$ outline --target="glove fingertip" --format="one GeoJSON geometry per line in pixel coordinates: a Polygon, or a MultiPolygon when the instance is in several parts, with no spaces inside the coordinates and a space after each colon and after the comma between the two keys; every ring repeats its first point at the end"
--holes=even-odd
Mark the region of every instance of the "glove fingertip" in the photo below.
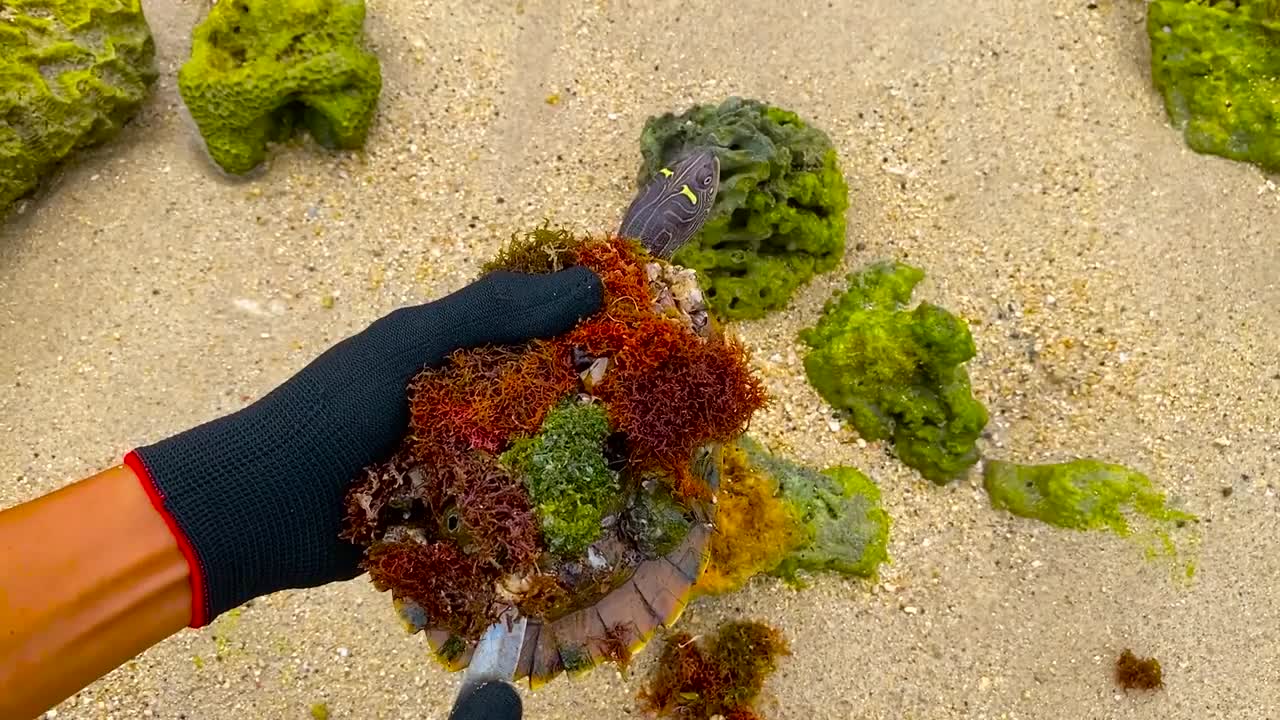
{"type": "Polygon", "coordinates": [[[581,316],[589,315],[599,309],[603,301],[604,289],[603,281],[594,271],[582,266],[573,266],[557,273],[553,276],[559,279],[569,290],[571,294],[570,300],[571,304],[581,309],[581,316]]]}

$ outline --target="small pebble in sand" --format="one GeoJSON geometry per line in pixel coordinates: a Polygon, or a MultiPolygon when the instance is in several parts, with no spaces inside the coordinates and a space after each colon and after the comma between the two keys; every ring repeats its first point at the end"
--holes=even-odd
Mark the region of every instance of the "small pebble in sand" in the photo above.
{"type": "Polygon", "coordinates": [[[1229,447],[1231,443],[1230,439],[1225,437],[1218,437],[1212,442],[1216,447],[1223,448],[1229,447]]]}

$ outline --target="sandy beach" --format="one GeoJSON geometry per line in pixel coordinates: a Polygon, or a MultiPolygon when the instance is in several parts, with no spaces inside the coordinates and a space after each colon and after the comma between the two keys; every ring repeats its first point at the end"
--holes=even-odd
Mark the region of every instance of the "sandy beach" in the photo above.
{"type": "MultiPolygon", "coordinates": [[[[640,130],[647,116],[739,94],[793,109],[831,135],[850,185],[849,249],[842,268],[806,286],[783,313],[737,326],[773,399],[750,429],[773,450],[812,465],[853,464],[879,482],[891,517],[890,558],[877,583],[822,577],[802,593],[761,578],[739,593],[690,605],[681,627],[702,633],[726,618],[759,618],[781,628],[794,650],[767,684],[759,709],[770,720],[1080,719],[1261,720],[1280,716],[1280,183],[1252,166],[1191,152],[1168,122],[1150,79],[1144,3],[1137,0],[906,3],[884,0],[690,2],[594,0],[488,2],[369,0],[366,30],[385,77],[379,112],[365,152],[339,157],[308,144],[278,149],[258,177],[233,183],[212,171],[174,85],[203,2],[146,2],[162,76],[139,117],[116,142],[85,155],[0,229],[0,508],[24,501],[119,461],[127,450],[247,405],[334,343],[396,307],[437,297],[467,283],[507,236],[547,218],[578,230],[613,230],[633,192],[640,130]],[[812,324],[846,273],[877,259],[902,259],[928,273],[916,294],[968,319],[979,351],[969,370],[991,417],[985,455],[1024,463],[1093,457],[1138,468],[1201,522],[1191,583],[1122,537],[1062,530],[991,509],[978,470],[939,489],[839,422],[805,381],[796,331],[812,324]],[[1122,693],[1111,679],[1114,659],[1125,647],[1163,662],[1166,689],[1156,693],[1122,693]]],[[[303,719],[320,702],[334,719],[445,719],[459,680],[430,661],[424,641],[403,633],[386,596],[364,578],[319,589],[279,593],[163,642],[56,708],[56,718],[303,719]]],[[[634,697],[658,653],[654,642],[623,677],[610,666],[524,695],[528,720],[639,717],[634,697]]]]}

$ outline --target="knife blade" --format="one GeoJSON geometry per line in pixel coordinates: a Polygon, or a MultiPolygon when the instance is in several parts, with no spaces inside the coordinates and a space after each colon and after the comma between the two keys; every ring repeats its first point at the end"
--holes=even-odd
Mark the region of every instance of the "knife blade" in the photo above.
{"type": "Polygon", "coordinates": [[[459,698],[479,685],[496,680],[512,683],[517,668],[525,636],[527,620],[513,608],[504,612],[494,624],[489,627],[481,637],[469,664],[464,673],[459,698]]]}

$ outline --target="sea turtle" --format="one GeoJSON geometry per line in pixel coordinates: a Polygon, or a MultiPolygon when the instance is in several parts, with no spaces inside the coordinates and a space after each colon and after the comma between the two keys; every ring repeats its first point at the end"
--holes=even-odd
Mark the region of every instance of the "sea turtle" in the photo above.
{"type": "Polygon", "coordinates": [[[461,433],[435,430],[449,448],[422,449],[423,438],[441,423],[420,420],[414,457],[369,469],[348,495],[349,525],[343,536],[370,546],[365,559],[375,584],[391,590],[397,611],[410,632],[423,631],[437,658],[451,671],[467,667],[479,637],[478,626],[515,607],[529,620],[515,680],[527,678],[533,688],[567,671],[575,675],[607,660],[623,664],[662,627],[670,627],[680,616],[707,562],[722,462],[720,447],[764,400],[742,354],[710,317],[693,271],[666,262],[708,217],[719,183],[719,163],[714,153],[698,150],[663,169],[633,199],[616,234],[567,251],[572,236],[544,231],[540,243],[509,253],[505,264],[556,269],[569,254],[590,267],[592,252],[606,287],[606,307],[575,330],[583,340],[561,340],[459,360],[452,366],[426,372],[410,393],[432,394],[423,411],[474,430],[464,442],[453,438],[461,433]],[[581,518],[548,516],[584,510],[558,495],[543,502],[534,492],[548,474],[552,480],[617,479],[581,516],[589,536],[566,557],[545,541],[534,552],[510,539],[537,513],[543,538],[581,518]],[[498,442],[488,436],[470,392],[491,398],[522,382],[543,382],[542,392],[519,396],[511,415],[558,396],[560,404],[538,416],[542,435],[498,442]],[[557,456],[555,428],[596,427],[581,419],[609,407],[609,427],[587,441],[587,451],[557,456]],[[696,435],[691,447],[673,451],[660,431],[618,420],[620,399],[664,399],[631,411],[671,422],[675,444],[696,435]],[[694,420],[716,426],[704,432],[673,427],[699,411],[717,415],[694,420]],[[458,581],[425,587],[418,581],[435,572],[459,572],[458,581]],[[504,514],[500,524],[468,520],[497,506],[504,514]],[[502,529],[503,537],[479,537],[467,524],[502,529]],[[378,545],[395,544],[397,556],[378,555],[378,545]],[[442,470],[442,458],[457,459],[461,470],[442,470]],[[638,462],[641,449],[666,461],[638,462]],[[636,374],[645,361],[653,359],[651,374],[636,374]],[[474,499],[482,484],[489,500],[474,499]],[[518,500],[527,489],[534,501],[518,500]],[[667,387],[663,396],[649,382],[667,387]]]}

